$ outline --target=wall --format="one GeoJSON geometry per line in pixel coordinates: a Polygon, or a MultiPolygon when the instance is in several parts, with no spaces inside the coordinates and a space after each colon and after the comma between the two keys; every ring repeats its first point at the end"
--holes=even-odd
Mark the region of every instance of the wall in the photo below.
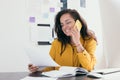
{"type": "Polygon", "coordinates": [[[26,0],[0,0],[0,11],[1,9],[0,14],[0,72],[19,71],[26,71],[27,69],[26,65],[29,63],[28,59],[24,52],[23,47],[24,43],[25,43],[29,41],[29,29],[26,22],[27,22],[26,13],[26,0]]]}
{"type": "MultiPolygon", "coordinates": [[[[29,0],[1,0],[0,3],[0,8],[1,12],[0,19],[1,23],[0,24],[0,60],[0,72],[9,72],[24,71],[28,71],[27,69],[27,65],[29,62],[29,60],[24,51],[24,45],[31,43],[32,43],[30,39],[30,29],[28,23],[28,15],[26,11],[27,11],[28,5],[29,0]]],[[[87,21],[89,26],[91,27],[89,28],[94,30],[92,31],[95,31],[96,35],[98,38],[99,45],[98,46],[96,53],[98,60],[96,67],[97,68],[104,68],[105,66],[105,61],[104,57],[103,52],[102,35],[101,19],[99,11],[99,5],[98,0],[93,0],[91,1],[87,0],[87,5],[86,10],[82,9],[79,9],[78,5],[75,5],[79,3],[77,1],[76,4],[74,0],[68,1],[70,1],[69,4],[71,7],[72,8],[77,8],[80,13],[81,11],[81,15],[83,15],[87,21]],[[74,2],[74,7],[73,5],[74,2]],[[101,62],[103,62],[104,60],[104,63],[101,62]],[[104,65],[101,65],[102,64],[104,65]]],[[[46,52],[45,50],[46,46],[43,46],[40,48],[42,53],[46,52]]]]}
{"type": "Polygon", "coordinates": [[[106,57],[103,51],[104,46],[103,48],[104,44],[103,43],[103,30],[101,20],[100,8],[99,4],[99,0],[87,0],[87,4],[86,17],[88,24],[89,28],[93,30],[95,32],[98,42],[96,53],[97,62],[96,63],[95,69],[99,69],[106,68],[106,57]]]}
{"type": "Polygon", "coordinates": [[[120,46],[119,48],[120,42],[119,43],[120,39],[120,35],[119,37],[120,31],[119,32],[120,28],[120,7],[119,3],[120,5],[120,0],[100,0],[100,5],[101,15],[103,27],[103,31],[104,47],[104,54],[106,54],[108,62],[107,65],[109,67],[120,67],[119,61],[120,61],[119,55],[120,56],[119,52],[120,46]]]}

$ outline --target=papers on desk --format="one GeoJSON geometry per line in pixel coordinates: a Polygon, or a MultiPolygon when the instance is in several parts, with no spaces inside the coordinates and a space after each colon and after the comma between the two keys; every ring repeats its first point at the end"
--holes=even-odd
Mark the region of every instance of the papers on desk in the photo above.
{"type": "Polygon", "coordinates": [[[91,71],[93,72],[105,75],[105,74],[109,74],[113,73],[120,72],[120,68],[108,68],[104,69],[95,70],[91,71]]]}
{"type": "Polygon", "coordinates": [[[41,74],[49,77],[57,78],[66,77],[70,77],[78,75],[86,75],[88,72],[86,69],[78,67],[62,66],[58,69],[60,70],[55,70],[44,72],[41,74]]]}
{"type": "Polygon", "coordinates": [[[120,80],[120,72],[116,72],[118,73],[114,73],[105,75],[104,74],[102,80],[120,80]]]}
{"type": "Polygon", "coordinates": [[[30,59],[31,63],[37,66],[41,66],[45,67],[50,66],[59,66],[51,57],[49,54],[49,47],[47,46],[41,46],[43,47],[34,45],[28,45],[30,46],[26,46],[25,50],[27,55],[28,55],[29,59],[30,59]]]}
{"type": "Polygon", "coordinates": [[[27,76],[24,78],[19,80],[57,80],[57,78],[53,78],[45,77],[33,77],[27,76]]]}
{"type": "MultiPolygon", "coordinates": [[[[87,76],[92,78],[106,78],[107,77],[108,78],[109,75],[114,75],[115,74],[116,75],[116,74],[120,74],[120,68],[107,68],[107,69],[99,69],[99,70],[94,70],[92,71],[87,74],[87,76]],[[108,74],[110,74],[108,75],[108,74]]],[[[111,80],[113,80],[112,78],[111,80]]],[[[117,80],[116,78],[115,80],[117,80]]],[[[104,79],[107,80],[107,79],[104,79]]]]}

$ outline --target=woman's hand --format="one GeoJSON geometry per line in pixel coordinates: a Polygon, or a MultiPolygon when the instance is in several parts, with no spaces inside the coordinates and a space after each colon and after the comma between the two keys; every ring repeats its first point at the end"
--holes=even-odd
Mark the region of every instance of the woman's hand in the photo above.
{"type": "Polygon", "coordinates": [[[76,45],[77,52],[80,53],[84,51],[84,47],[82,45],[80,41],[80,32],[76,27],[72,29],[71,32],[71,42],[75,47],[76,45]]]}
{"type": "Polygon", "coordinates": [[[39,68],[38,66],[34,66],[33,64],[29,64],[28,67],[29,71],[33,73],[33,72],[37,72],[39,68]]]}
{"type": "Polygon", "coordinates": [[[75,46],[79,44],[80,44],[80,34],[79,30],[75,27],[71,29],[71,36],[70,34],[72,44],[75,46]]]}

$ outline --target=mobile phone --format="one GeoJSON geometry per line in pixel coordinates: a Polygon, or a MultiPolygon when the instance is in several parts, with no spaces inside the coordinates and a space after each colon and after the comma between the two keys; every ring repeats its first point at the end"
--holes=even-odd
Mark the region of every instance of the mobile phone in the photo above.
{"type": "Polygon", "coordinates": [[[78,20],[76,20],[75,25],[77,27],[78,31],[80,31],[82,27],[82,25],[80,21],[78,20]]]}

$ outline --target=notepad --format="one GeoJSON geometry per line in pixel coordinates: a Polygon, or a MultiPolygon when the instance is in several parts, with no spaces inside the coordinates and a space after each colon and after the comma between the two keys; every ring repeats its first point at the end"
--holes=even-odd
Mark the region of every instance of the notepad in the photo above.
{"type": "Polygon", "coordinates": [[[88,72],[86,69],[78,67],[77,67],[63,66],[58,69],[60,70],[54,70],[46,72],[43,72],[42,74],[49,77],[53,77],[57,78],[62,77],[70,77],[78,75],[86,75],[88,72]]]}
{"type": "Polygon", "coordinates": [[[104,69],[95,70],[91,71],[93,72],[105,75],[105,74],[109,74],[113,73],[120,72],[120,68],[108,68],[104,69]]]}

